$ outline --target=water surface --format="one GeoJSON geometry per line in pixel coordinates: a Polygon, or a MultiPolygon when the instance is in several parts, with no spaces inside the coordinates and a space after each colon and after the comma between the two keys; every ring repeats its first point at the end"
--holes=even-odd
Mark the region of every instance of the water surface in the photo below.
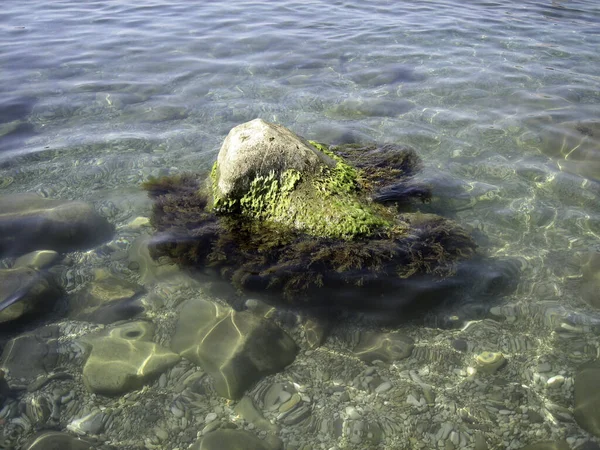
{"type": "MultiPolygon", "coordinates": [[[[412,379],[413,387],[386,402],[403,404],[398,416],[406,425],[373,444],[355,443],[346,435],[325,432],[316,440],[308,430],[286,426],[280,436],[290,450],[298,439],[314,444],[313,448],[420,448],[472,448],[480,432],[492,448],[516,448],[540,440],[566,438],[572,447],[590,436],[570,419],[561,419],[548,402],[573,411],[573,378],[580,363],[596,358],[600,342],[593,331],[563,337],[555,331],[563,319],[582,326],[598,320],[597,268],[584,264],[591,253],[600,251],[600,4],[592,0],[488,1],[303,1],[157,2],[4,0],[0,18],[0,194],[32,191],[44,197],[87,200],[118,229],[114,245],[126,252],[135,238],[123,225],[150,213],[150,203],[138,185],[152,176],[209,169],[227,132],[235,125],[258,117],[281,124],[308,138],[328,143],[361,142],[399,143],[415,147],[425,163],[420,179],[433,184],[435,201],[423,209],[450,216],[477,235],[481,254],[519,260],[522,274],[517,289],[494,310],[496,328],[470,337],[475,342],[466,354],[453,352],[448,343],[461,336],[459,331],[424,327],[406,328],[421,349],[405,367],[399,363],[385,375],[395,384],[412,379]],[[488,408],[487,429],[470,429],[456,411],[478,407],[463,373],[479,351],[503,351],[510,363],[501,383],[527,386],[527,396],[488,408]],[[405,406],[416,385],[412,371],[438,390],[438,403],[425,412],[405,406]],[[460,436],[458,445],[451,440],[426,423],[449,423],[460,436]],[[560,394],[548,393],[545,381],[555,374],[568,379],[560,394]],[[530,409],[540,414],[541,422],[531,423],[524,419],[530,409]],[[436,354],[438,343],[454,356],[456,361],[436,354]],[[551,373],[538,372],[537,363],[551,362],[551,373]],[[497,411],[513,410],[506,420],[497,411]]],[[[126,262],[92,253],[74,253],[77,269],[66,289],[74,293],[101,268],[136,279],[126,262]]],[[[139,436],[129,446],[141,445],[147,437],[139,436]]],[[[118,446],[118,438],[107,432],[107,439],[118,446]]],[[[340,343],[335,337],[324,352],[340,343]]],[[[318,366],[318,357],[303,357],[318,366]]],[[[380,416],[389,414],[382,403],[380,416]]],[[[358,395],[355,402],[371,401],[358,395]]],[[[313,396],[323,395],[315,386],[313,396]]]]}

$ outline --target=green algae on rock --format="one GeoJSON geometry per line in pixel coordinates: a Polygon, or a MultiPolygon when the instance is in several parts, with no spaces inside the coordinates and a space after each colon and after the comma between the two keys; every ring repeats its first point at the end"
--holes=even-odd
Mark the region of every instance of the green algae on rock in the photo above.
{"type": "MultiPolygon", "coordinates": [[[[412,183],[410,177],[419,167],[419,159],[413,149],[397,146],[346,146],[330,147],[301,139],[289,132],[277,134],[282,127],[257,120],[243,125],[244,135],[236,141],[240,147],[233,150],[225,145],[232,140],[227,138],[206,184],[189,174],[151,180],[143,185],[155,201],[151,223],[160,233],[151,246],[153,256],[169,256],[179,264],[198,267],[213,266],[240,288],[255,290],[281,290],[289,298],[323,287],[335,289],[345,286],[372,287],[393,279],[402,280],[418,274],[431,274],[439,278],[453,274],[456,262],[474,255],[475,245],[467,232],[450,220],[434,215],[399,211],[397,205],[415,200],[426,201],[431,197],[427,187],[412,183]],[[373,195],[390,186],[395,186],[394,199],[386,198],[385,205],[372,201],[373,195]],[[304,171],[296,153],[302,148],[308,156],[304,171]],[[244,142],[252,143],[248,151],[254,158],[245,158],[244,142]],[[264,138],[263,153],[259,152],[260,132],[264,138]],[[233,162],[222,155],[235,154],[233,162]],[[242,160],[244,167],[231,168],[242,160]],[[267,156],[274,152],[274,164],[267,156]],[[240,173],[238,180],[231,173],[240,173]],[[280,154],[291,153],[289,158],[280,154]]],[[[230,133],[240,134],[235,128],[230,133]]]]}

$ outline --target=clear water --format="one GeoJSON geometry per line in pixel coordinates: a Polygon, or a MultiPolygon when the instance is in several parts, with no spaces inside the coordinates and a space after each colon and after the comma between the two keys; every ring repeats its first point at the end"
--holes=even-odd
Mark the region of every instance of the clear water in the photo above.
{"type": "MultiPolygon", "coordinates": [[[[496,342],[514,361],[525,360],[522,367],[533,367],[542,356],[561,363],[565,376],[572,377],[579,362],[595,358],[599,342],[594,332],[576,337],[586,350],[572,355],[556,336],[552,316],[560,315],[585,324],[600,317],[587,302],[583,264],[588,253],[600,251],[600,4],[594,0],[484,1],[297,1],[263,2],[234,0],[227,2],[152,1],[124,2],[116,0],[74,1],[4,0],[0,12],[0,194],[31,191],[47,197],[88,200],[117,227],[149,214],[150,204],[139,183],[158,174],[208,170],[224,137],[233,126],[258,117],[283,124],[303,136],[324,142],[370,141],[403,143],[415,147],[424,160],[423,180],[433,181],[438,200],[430,207],[485,235],[481,251],[492,256],[511,256],[524,263],[518,290],[502,302],[518,312],[498,333],[500,342],[521,337],[531,344],[525,349],[496,342]]],[[[589,437],[576,424],[544,418],[547,425],[536,437],[542,439],[589,437]]],[[[512,434],[489,441],[499,446],[533,442],[526,422],[512,434]]],[[[80,255],[79,282],[87,281],[105,261],[80,255]]],[[[425,339],[452,339],[451,332],[426,329],[413,332],[425,339]]],[[[461,384],[445,368],[435,373],[449,391],[461,384]]],[[[403,436],[419,441],[423,432],[412,430],[403,436]]],[[[452,399],[458,406],[471,402],[457,394],[452,399]]],[[[527,375],[509,381],[527,384],[527,375]]],[[[563,404],[572,408],[572,398],[566,397],[563,404]]],[[[386,440],[380,448],[396,448],[386,440]]],[[[123,247],[128,245],[127,236],[120,236],[123,247]]],[[[324,440],[327,449],[337,442],[324,440]]]]}

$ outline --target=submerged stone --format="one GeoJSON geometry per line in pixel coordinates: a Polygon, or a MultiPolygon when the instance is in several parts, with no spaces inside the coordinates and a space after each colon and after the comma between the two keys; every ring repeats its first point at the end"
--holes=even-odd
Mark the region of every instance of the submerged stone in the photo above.
{"type": "Polygon", "coordinates": [[[80,201],[69,201],[43,198],[31,193],[13,194],[0,197],[0,255],[21,254],[42,248],[62,252],[85,249],[108,239],[112,234],[114,230],[113,226],[95,211],[91,205],[80,201]]]}
{"type": "Polygon", "coordinates": [[[354,350],[354,354],[359,358],[367,363],[371,363],[376,360],[380,360],[387,363],[404,359],[410,356],[414,347],[414,340],[408,336],[398,333],[361,332],[359,341],[354,350]]]}
{"type": "Polygon", "coordinates": [[[476,356],[476,361],[477,369],[481,372],[489,374],[493,374],[506,365],[506,360],[503,354],[499,352],[484,351],[476,356]]]}
{"type": "Polygon", "coordinates": [[[569,450],[571,448],[567,442],[563,440],[557,441],[542,441],[531,444],[521,448],[520,450],[569,450]]]}
{"type": "Polygon", "coordinates": [[[192,446],[190,450],[221,450],[225,449],[230,450],[278,450],[267,442],[261,440],[254,435],[246,431],[226,429],[221,429],[207,434],[202,440],[192,446]]]}
{"type": "Polygon", "coordinates": [[[294,361],[297,350],[296,344],[284,331],[273,322],[246,311],[239,312],[206,300],[196,299],[187,301],[182,308],[171,345],[172,349],[185,358],[199,365],[214,378],[216,390],[221,396],[232,399],[239,399],[248,388],[264,376],[278,372],[294,361]]]}
{"type": "Polygon", "coordinates": [[[574,379],[574,416],[576,421],[579,426],[595,436],[600,437],[600,391],[599,387],[600,383],[600,361],[592,361],[579,367],[574,379]]]}
{"type": "Polygon", "coordinates": [[[52,431],[45,431],[38,434],[33,437],[22,446],[23,450],[85,450],[105,448],[108,449],[108,446],[102,446],[90,440],[78,438],[62,432],[52,431]]]}
{"type": "Polygon", "coordinates": [[[44,326],[30,333],[24,334],[10,340],[5,346],[2,354],[0,367],[8,376],[13,381],[19,380],[19,383],[24,382],[30,382],[41,376],[46,375],[52,372],[58,363],[59,353],[58,344],[59,330],[57,326],[44,326]]]}
{"type": "Polygon", "coordinates": [[[15,320],[27,314],[42,313],[50,310],[54,305],[55,300],[60,296],[61,292],[54,280],[47,274],[28,267],[22,267],[11,269],[0,269],[0,323],[15,320]]]}
{"type": "Polygon", "coordinates": [[[82,342],[91,346],[91,351],[83,369],[83,380],[86,387],[93,393],[111,396],[122,394],[141,387],[158,376],[179,361],[179,356],[165,348],[151,341],[153,333],[153,327],[149,322],[138,321],[119,326],[100,334],[81,338],[82,342]]]}
{"type": "Polygon", "coordinates": [[[40,250],[28,253],[16,259],[12,268],[27,267],[33,268],[39,270],[46,268],[50,266],[58,259],[59,255],[58,253],[52,250],[40,250]]]}
{"type": "Polygon", "coordinates": [[[144,291],[143,287],[129,281],[110,275],[101,275],[94,280],[82,291],[74,296],[71,300],[72,317],[76,319],[105,324],[128,319],[142,312],[143,308],[137,300],[144,291]]]}

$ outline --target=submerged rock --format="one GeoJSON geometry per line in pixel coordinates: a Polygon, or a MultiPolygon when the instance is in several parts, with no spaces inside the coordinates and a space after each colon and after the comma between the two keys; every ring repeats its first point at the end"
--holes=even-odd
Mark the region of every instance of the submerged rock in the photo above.
{"type": "Polygon", "coordinates": [[[226,398],[239,399],[247,389],[264,376],[278,372],[294,361],[297,350],[296,344],[285,332],[272,321],[257,316],[247,311],[239,312],[207,300],[198,299],[187,301],[182,308],[176,330],[171,345],[172,349],[185,358],[199,365],[213,377],[217,392],[226,398]]]}
{"type": "Polygon", "coordinates": [[[86,288],[74,296],[71,300],[72,317],[76,319],[105,324],[132,318],[143,311],[143,307],[137,299],[144,291],[143,287],[123,279],[110,275],[103,274],[90,283],[86,288]]]}
{"type": "Polygon", "coordinates": [[[30,382],[41,376],[51,373],[58,364],[59,352],[58,343],[59,331],[58,326],[44,326],[32,332],[21,335],[10,340],[6,345],[2,354],[0,367],[10,378],[10,380],[19,380],[19,383],[26,382],[30,382]]]}
{"type": "Polygon", "coordinates": [[[254,435],[246,431],[226,429],[221,429],[207,434],[202,440],[191,447],[191,450],[220,450],[224,449],[231,450],[279,450],[265,441],[261,440],[254,435]]]}
{"type": "Polygon", "coordinates": [[[109,331],[92,336],[81,338],[82,342],[91,346],[91,351],[83,369],[83,381],[87,388],[93,393],[111,396],[122,394],[141,387],[158,376],[179,361],[179,356],[165,348],[151,341],[154,329],[153,325],[147,322],[139,321],[115,327],[109,331]]]}
{"type": "Polygon", "coordinates": [[[62,432],[52,431],[44,431],[31,438],[22,448],[24,450],[76,450],[103,449],[109,449],[110,447],[100,444],[90,440],[78,438],[62,432]]]}
{"type": "Polygon", "coordinates": [[[582,365],[578,370],[574,379],[574,416],[578,425],[595,436],[600,437],[600,389],[598,389],[600,377],[600,361],[596,360],[582,365]]]}
{"type": "Polygon", "coordinates": [[[521,448],[520,450],[568,450],[571,448],[567,442],[563,440],[557,441],[542,441],[531,444],[521,448]]]}
{"type": "Polygon", "coordinates": [[[97,213],[89,204],[78,201],[69,201],[43,198],[31,193],[13,194],[0,197],[0,256],[11,254],[21,254],[41,248],[60,252],[78,250],[87,248],[106,240],[112,235],[114,228],[108,221],[97,213]]]}
{"type": "Polygon", "coordinates": [[[22,267],[10,269],[0,270],[0,323],[11,321],[28,314],[40,313],[51,310],[54,305],[56,299],[60,296],[61,292],[54,280],[47,274],[28,267],[22,267]]]}
{"type": "Polygon", "coordinates": [[[398,333],[362,332],[353,353],[362,360],[368,363],[378,360],[388,363],[404,359],[410,356],[414,347],[414,340],[408,336],[398,333]]]}
{"type": "Polygon", "coordinates": [[[288,301],[311,298],[322,305],[321,294],[341,303],[342,307],[365,307],[364,299],[345,299],[344,288],[401,291],[413,277],[427,274],[437,280],[454,275],[458,261],[470,258],[475,253],[475,244],[467,232],[451,221],[436,215],[407,212],[404,206],[413,200],[428,201],[430,194],[426,186],[412,183],[411,176],[419,167],[419,159],[413,149],[396,146],[348,146],[330,147],[301,139],[281,127],[259,121],[253,121],[232,130],[221,150],[207,186],[190,174],[148,181],[144,186],[155,200],[152,223],[161,233],[152,241],[150,252],[154,257],[169,256],[179,264],[201,268],[212,266],[237,287],[245,290],[283,292],[288,301]],[[385,205],[372,201],[373,194],[392,185],[396,186],[394,200],[385,205]],[[303,153],[305,160],[303,165],[296,159],[303,153]],[[233,140],[237,143],[233,151],[230,147],[233,140]],[[281,140],[285,148],[276,147],[281,140]],[[398,213],[400,203],[404,209],[398,213]]]}
{"type": "Polygon", "coordinates": [[[28,267],[39,270],[46,268],[52,265],[59,257],[58,253],[52,250],[38,250],[26,254],[16,259],[14,263],[13,268],[28,267]]]}

